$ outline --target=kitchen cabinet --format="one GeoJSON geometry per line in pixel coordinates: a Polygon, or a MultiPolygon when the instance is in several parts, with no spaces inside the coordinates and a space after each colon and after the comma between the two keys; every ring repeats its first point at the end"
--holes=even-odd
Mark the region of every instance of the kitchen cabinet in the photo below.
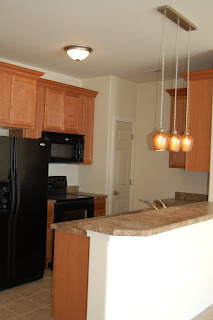
{"type": "MultiPolygon", "coordinates": [[[[193,148],[191,152],[181,153],[175,155],[170,152],[170,167],[177,168],[183,168],[187,171],[192,171],[209,172],[210,168],[210,158],[211,136],[212,101],[213,69],[207,69],[209,70],[194,71],[190,72],[189,117],[189,133],[193,138],[193,148]]],[[[177,104],[177,130],[181,135],[185,129],[186,92],[186,89],[179,89],[177,104]]],[[[167,90],[172,97],[172,110],[174,106],[174,90],[167,90]]],[[[180,74],[186,79],[187,74],[185,73],[180,74]]]]}
{"type": "Polygon", "coordinates": [[[85,135],[84,160],[84,164],[92,164],[93,156],[93,142],[94,120],[94,112],[95,98],[98,92],[86,89],[64,84],[43,79],[38,80],[38,86],[43,87],[45,91],[44,98],[43,96],[44,102],[40,101],[38,104],[38,109],[44,109],[44,120],[42,130],[77,134],[81,134],[85,135]]]}
{"type": "Polygon", "coordinates": [[[52,312],[53,317],[56,319],[71,320],[69,319],[82,320],[86,320],[87,308],[88,275],[89,261],[89,248],[90,238],[84,235],[81,235],[63,232],[56,229],[55,232],[54,260],[53,281],[53,289],[52,312]]]}
{"type": "Polygon", "coordinates": [[[105,216],[105,210],[106,202],[106,198],[97,198],[95,199],[94,200],[94,217],[105,216]]]}
{"type": "Polygon", "coordinates": [[[48,267],[48,263],[52,262],[53,238],[53,231],[50,227],[50,226],[54,221],[54,201],[50,201],[49,199],[48,203],[47,212],[47,225],[46,242],[46,268],[48,267]]]}
{"type": "Polygon", "coordinates": [[[0,126],[5,127],[33,128],[35,124],[35,112],[36,92],[36,88],[37,80],[43,73],[36,71],[0,62],[0,126]]]}
{"type": "MultiPolygon", "coordinates": [[[[81,134],[85,135],[84,158],[85,159],[83,164],[92,164],[93,158],[93,145],[94,123],[94,112],[95,98],[98,92],[74,86],[48,80],[44,79],[39,79],[37,82],[36,97],[35,104],[36,102],[35,115],[35,127],[28,126],[16,125],[16,129],[10,129],[10,136],[19,136],[30,138],[40,138],[42,134],[42,131],[48,131],[75,134],[81,134]],[[20,130],[24,126],[25,130],[20,130]]],[[[6,106],[10,104],[10,88],[9,84],[11,79],[2,74],[2,81],[0,76],[0,82],[4,88],[2,91],[7,92],[2,100],[6,106]]],[[[1,110],[0,113],[0,119],[7,119],[9,112],[9,107],[1,110]]],[[[7,127],[12,127],[8,123],[7,127]]],[[[0,92],[0,98],[1,96],[1,90],[0,92]]]]}
{"type": "Polygon", "coordinates": [[[85,135],[85,139],[84,156],[84,163],[82,164],[92,164],[93,158],[93,143],[94,123],[94,107],[95,99],[90,97],[84,97],[83,100],[83,117],[82,130],[82,134],[85,135]]]}

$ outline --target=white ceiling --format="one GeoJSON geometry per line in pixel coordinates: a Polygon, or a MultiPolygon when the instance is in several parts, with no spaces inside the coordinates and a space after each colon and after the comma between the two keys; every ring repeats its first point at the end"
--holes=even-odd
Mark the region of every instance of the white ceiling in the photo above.
{"type": "MultiPolygon", "coordinates": [[[[0,57],[39,68],[53,71],[81,79],[108,75],[112,75],[138,83],[156,80],[157,72],[145,72],[146,70],[159,68],[159,61],[162,29],[163,15],[156,11],[157,6],[170,5],[197,26],[197,30],[191,33],[191,70],[207,69],[212,67],[212,60],[213,0],[168,0],[167,2],[160,0],[40,0],[33,1],[29,0],[0,0],[1,17],[0,22],[0,57]],[[71,60],[63,49],[65,46],[74,44],[91,46],[94,50],[86,60],[79,62],[71,60]]],[[[165,52],[166,78],[174,76],[173,68],[176,32],[176,25],[166,18],[166,48],[165,52]]],[[[181,29],[179,49],[180,63],[179,71],[185,71],[185,65],[187,50],[188,32],[181,29]]]]}

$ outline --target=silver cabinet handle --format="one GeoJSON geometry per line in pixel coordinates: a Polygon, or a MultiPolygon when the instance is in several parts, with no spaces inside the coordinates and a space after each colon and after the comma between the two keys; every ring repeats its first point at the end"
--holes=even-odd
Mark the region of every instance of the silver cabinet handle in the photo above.
{"type": "Polygon", "coordinates": [[[119,192],[115,191],[114,190],[114,195],[119,195],[119,192]]]}

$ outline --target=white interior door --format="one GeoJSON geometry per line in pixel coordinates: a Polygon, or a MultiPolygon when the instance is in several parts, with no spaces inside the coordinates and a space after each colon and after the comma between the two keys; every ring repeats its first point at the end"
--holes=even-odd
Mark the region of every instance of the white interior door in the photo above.
{"type": "Polygon", "coordinates": [[[129,211],[130,186],[131,182],[130,179],[131,163],[132,141],[132,123],[124,122],[120,121],[116,121],[115,137],[114,152],[114,168],[112,196],[112,213],[119,213],[129,211]]]}

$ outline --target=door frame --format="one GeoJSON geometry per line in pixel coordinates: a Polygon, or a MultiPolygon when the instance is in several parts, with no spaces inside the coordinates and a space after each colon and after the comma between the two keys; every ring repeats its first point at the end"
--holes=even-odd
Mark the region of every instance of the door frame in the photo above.
{"type": "Polygon", "coordinates": [[[109,210],[109,214],[113,213],[112,212],[112,202],[113,182],[114,170],[115,150],[115,142],[116,126],[116,122],[118,121],[123,122],[127,122],[132,124],[132,130],[133,138],[132,142],[131,159],[130,178],[132,182],[130,186],[129,201],[129,211],[133,210],[133,197],[134,181],[133,176],[134,178],[134,168],[135,148],[135,120],[119,117],[113,117],[112,137],[111,159],[111,167],[109,189],[108,198],[109,210]]]}

